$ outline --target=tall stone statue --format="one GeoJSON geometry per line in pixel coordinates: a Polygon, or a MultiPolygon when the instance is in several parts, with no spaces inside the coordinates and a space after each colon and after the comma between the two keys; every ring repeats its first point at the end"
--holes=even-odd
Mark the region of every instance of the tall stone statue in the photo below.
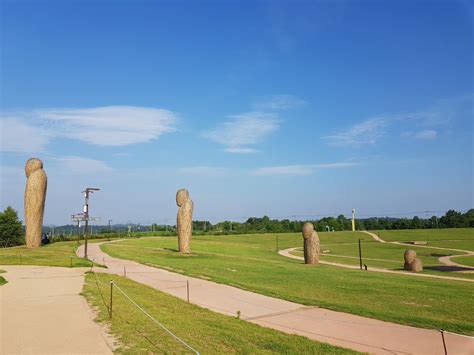
{"type": "Polygon", "coordinates": [[[316,232],[312,223],[308,222],[304,224],[302,232],[304,240],[304,256],[305,264],[319,264],[320,244],[319,238],[316,232]]]}
{"type": "Polygon", "coordinates": [[[36,158],[31,158],[26,162],[25,169],[27,180],[24,198],[25,221],[26,231],[26,246],[29,248],[36,248],[41,246],[41,241],[43,221],[47,184],[47,177],[43,167],[42,161],[36,158]]]}
{"type": "Polygon", "coordinates": [[[423,265],[421,259],[417,258],[417,254],[416,251],[412,250],[406,250],[404,254],[404,269],[408,271],[415,272],[421,272],[423,269],[423,265]]]}
{"type": "Polygon", "coordinates": [[[189,192],[184,188],[177,191],[176,197],[176,201],[179,208],[177,218],[177,229],[179,248],[179,252],[184,253],[191,253],[190,245],[192,234],[192,224],[193,202],[189,197],[189,192]]]}

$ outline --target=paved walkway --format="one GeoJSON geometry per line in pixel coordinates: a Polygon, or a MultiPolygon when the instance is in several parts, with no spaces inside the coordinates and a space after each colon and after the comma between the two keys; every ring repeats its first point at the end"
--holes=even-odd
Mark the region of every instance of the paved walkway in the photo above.
{"type": "Polygon", "coordinates": [[[448,266],[461,268],[466,270],[461,272],[469,272],[469,273],[474,271],[474,267],[457,263],[451,260],[453,258],[469,256],[474,256],[474,252],[473,251],[458,249],[439,247],[424,245],[416,245],[407,243],[399,242],[387,242],[375,234],[367,231],[361,231],[367,234],[377,241],[384,243],[388,243],[393,244],[400,245],[408,247],[423,248],[435,249],[440,250],[446,250],[465,253],[460,255],[452,255],[440,257],[438,258],[439,262],[448,266]]]}
{"type": "MultiPolygon", "coordinates": [[[[439,332],[431,330],[416,328],[319,308],[310,307],[254,293],[230,286],[190,277],[137,263],[133,261],[114,258],[101,251],[99,244],[89,244],[89,257],[99,262],[105,262],[107,269],[99,268],[93,269],[96,271],[122,275],[126,272],[126,276],[131,279],[183,299],[187,298],[186,284],[188,280],[190,288],[190,302],[223,314],[235,316],[240,310],[242,319],[267,327],[279,330],[291,334],[299,334],[315,340],[361,351],[377,354],[444,354],[442,340],[439,332]]],[[[446,334],[448,350],[450,354],[471,354],[474,347],[474,338],[446,334]]],[[[79,256],[83,256],[83,246],[77,250],[79,256]]]]}
{"type": "Polygon", "coordinates": [[[94,320],[94,314],[83,297],[79,294],[82,290],[85,269],[33,266],[13,266],[1,265],[1,269],[8,272],[0,274],[9,282],[0,287],[0,354],[113,354],[108,344],[105,332],[94,320]]]}
{"type": "MultiPolygon", "coordinates": [[[[457,281],[466,282],[474,282],[474,279],[472,279],[457,277],[437,275],[417,273],[408,272],[404,271],[399,271],[382,268],[372,267],[367,267],[367,271],[376,272],[396,274],[408,276],[433,278],[440,279],[457,281]]],[[[277,252],[283,256],[297,260],[301,260],[304,261],[304,257],[292,254],[294,251],[303,249],[300,247],[296,247],[292,248],[284,249],[277,252]]],[[[346,264],[333,262],[324,261],[320,260],[319,263],[323,264],[345,268],[359,270],[360,266],[346,264]]],[[[331,256],[331,253],[326,255],[331,256]]]]}

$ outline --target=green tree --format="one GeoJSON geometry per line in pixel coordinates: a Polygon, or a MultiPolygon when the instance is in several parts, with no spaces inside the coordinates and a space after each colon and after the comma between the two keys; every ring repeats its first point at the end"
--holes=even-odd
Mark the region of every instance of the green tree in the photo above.
{"type": "Polygon", "coordinates": [[[24,244],[24,240],[22,228],[22,222],[19,220],[17,212],[11,207],[9,206],[2,212],[0,212],[0,246],[4,247],[17,245],[24,244]]]}

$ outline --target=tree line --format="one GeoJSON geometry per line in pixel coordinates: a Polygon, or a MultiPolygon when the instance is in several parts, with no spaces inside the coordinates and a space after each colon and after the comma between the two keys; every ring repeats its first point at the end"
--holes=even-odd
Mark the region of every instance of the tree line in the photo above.
{"type": "MultiPolygon", "coordinates": [[[[375,217],[355,219],[356,230],[386,230],[409,229],[450,228],[474,227],[474,208],[464,213],[449,209],[442,217],[433,216],[429,218],[421,218],[417,216],[409,218],[375,217]]],[[[260,218],[254,217],[248,218],[245,222],[225,221],[213,224],[209,221],[193,220],[193,235],[211,234],[215,235],[228,234],[273,233],[301,232],[303,224],[308,221],[282,219],[270,219],[267,215],[260,218]]],[[[134,224],[130,225],[98,226],[93,226],[90,235],[113,237],[120,237],[150,235],[175,235],[177,228],[173,225],[161,225],[157,224],[145,225],[134,224]]],[[[19,245],[24,244],[24,227],[15,210],[8,206],[0,215],[0,247],[19,245]]],[[[342,215],[336,217],[326,217],[309,221],[313,223],[317,231],[350,231],[352,227],[351,219],[342,215]]],[[[54,236],[55,240],[68,240],[84,232],[71,224],[62,226],[44,227],[43,232],[54,236]]]]}

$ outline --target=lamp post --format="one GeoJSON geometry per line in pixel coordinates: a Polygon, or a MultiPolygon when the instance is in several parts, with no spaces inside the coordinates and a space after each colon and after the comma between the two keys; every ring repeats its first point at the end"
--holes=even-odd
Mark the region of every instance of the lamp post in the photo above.
{"type": "Polygon", "coordinates": [[[87,258],[87,253],[88,241],[87,236],[88,238],[88,231],[89,211],[88,205],[89,201],[89,194],[100,190],[99,188],[86,188],[84,192],[83,190],[85,201],[83,210],[85,222],[84,234],[85,244],[84,254],[84,258],[87,258]]]}
{"type": "Polygon", "coordinates": [[[111,230],[111,224],[112,220],[108,220],[109,233],[111,230]]]}

